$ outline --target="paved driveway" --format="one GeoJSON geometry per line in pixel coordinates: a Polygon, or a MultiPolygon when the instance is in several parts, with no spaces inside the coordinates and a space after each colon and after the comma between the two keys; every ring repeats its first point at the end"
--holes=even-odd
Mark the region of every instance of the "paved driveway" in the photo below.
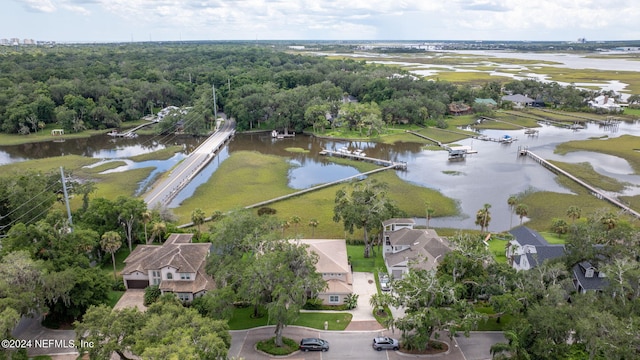
{"type": "Polygon", "coordinates": [[[490,349],[493,344],[506,341],[503,332],[496,332],[478,331],[476,332],[472,332],[469,337],[460,336],[455,338],[459,347],[465,355],[466,360],[480,360],[493,359],[490,353],[490,349]]]}
{"type": "Polygon", "coordinates": [[[125,308],[132,307],[130,308],[137,307],[141,311],[145,311],[147,306],[144,306],[144,295],[145,289],[130,289],[125,292],[119,300],[114,307],[114,310],[119,310],[125,308]]]}

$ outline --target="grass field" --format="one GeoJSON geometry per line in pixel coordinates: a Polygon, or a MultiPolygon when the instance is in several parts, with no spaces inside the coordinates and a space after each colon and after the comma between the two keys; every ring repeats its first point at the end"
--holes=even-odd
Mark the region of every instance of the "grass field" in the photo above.
{"type": "MultiPolygon", "coordinates": [[[[175,212],[181,223],[189,222],[191,214],[196,208],[200,208],[208,215],[217,210],[225,212],[294,192],[287,184],[287,177],[289,166],[286,158],[254,152],[235,152],[226,160],[207,182],[199,187],[191,198],[187,199],[175,212]]],[[[287,236],[298,235],[302,237],[349,238],[361,238],[362,234],[359,230],[352,234],[345,233],[341,225],[333,221],[333,210],[336,191],[348,185],[339,184],[268,205],[276,210],[278,218],[287,219],[297,215],[303,219],[297,228],[289,227],[287,236]],[[312,218],[318,219],[319,225],[314,229],[307,225],[312,218]]],[[[424,204],[428,201],[439,216],[455,215],[458,210],[455,201],[434,190],[410,184],[400,179],[394,171],[385,171],[368,177],[389,184],[388,195],[403,210],[413,216],[421,216],[424,212],[424,204]]],[[[335,159],[336,163],[353,166],[362,172],[377,168],[371,164],[343,159],[335,159]]]]}
{"type": "Polygon", "coordinates": [[[620,192],[628,185],[613,178],[602,175],[595,171],[590,163],[585,162],[581,163],[568,163],[556,161],[548,161],[551,163],[568,172],[576,177],[593,186],[606,191],[616,192],[620,192]]]}

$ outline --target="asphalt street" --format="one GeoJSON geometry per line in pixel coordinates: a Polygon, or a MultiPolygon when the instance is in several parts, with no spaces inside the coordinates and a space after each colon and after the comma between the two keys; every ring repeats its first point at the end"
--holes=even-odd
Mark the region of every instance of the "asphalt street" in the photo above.
{"type": "MultiPolygon", "coordinates": [[[[442,336],[440,340],[449,344],[449,352],[436,355],[411,355],[389,350],[385,351],[376,351],[371,347],[373,336],[383,336],[399,337],[399,333],[394,334],[387,330],[367,331],[323,331],[292,326],[284,328],[284,335],[297,341],[305,337],[319,337],[330,342],[330,350],[326,352],[297,352],[284,358],[295,360],[330,360],[334,359],[365,360],[385,359],[389,360],[419,358],[434,358],[446,360],[479,360],[492,359],[489,350],[492,344],[505,340],[502,332],[472,332],[469,338],[462,336],[456,337],[450,342],[448,338],[442,336]]],[[[257,342],[274,336],[275,327],[263,327],[249,330],[232,331],[232,343],[229,353],[230,357],[234,356],[248,360],[263,360],[277,358],[266,354],[258,352],[255,348],[257,342]]]]}

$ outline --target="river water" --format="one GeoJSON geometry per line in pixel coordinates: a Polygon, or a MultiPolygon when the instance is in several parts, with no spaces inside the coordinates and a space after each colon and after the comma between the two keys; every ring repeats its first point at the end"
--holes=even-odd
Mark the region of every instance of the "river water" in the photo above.
{"type": "MultiPolygon", "coordinates": [[[[393,145],[361,141],[349,141],[322,139],[301,135],[292,138],[273,140],[269,133],[251,134],[238,134],[220,154],[175,198],[170,207],[175,207],[192,195],[196,188],[206,182],[224,160],[237,151],[254,151],[288,158],[291,165],[289,173],[289,187],[301,189],[358,174],[354,167],[331,163],[326,157],[319,155],[320,150],[342,148],[361,149],[370,157],[407,162],[407,171],[398,171],[399,177],[411,183],[440,191],[445,195],[458,201],[462,216],[457,218],[432,218],[431,225],[438,227],[476,228],[474,214],[486,203],[491,204],[492,219],[489,230],[496,231],[508,229],[510,222],[510,212],[506,203],[509,196],[530,189],[567,193],[568,190],[558,185],[553,174],[528,158],[518,156],[518,147],[525,147],[544,158],[574,163],[589,162],[599,173],[633,184],[625,190],[624,195],[640,194],[640,176],[636,175],[625,160],[607,155],[588,152],[575,152],[562,156],[553,153],[555,146],[563,142],[602,136],[615,137],[625,134],[640,136],[640,124],[622,123],[614,130],[587,123],[587,129],[576,131],[544,125],[539,130],[538,136],[528,136],[522,131],[485,130],[481,133],[496,139],[508,134],[517,140],[509,145],[474,139],[461,140],[457,144],[470,146],[477,154],[468,155],[465,161],[450,162],[445,151],[425,150],[417,143],[400,143],[393,145]],[[287,151],[291,147],[306,149],[305,153],[287,151]]],[[[183,151],[169,159],[138,162],[127,161],[126,165],[111,171],[123,171],[129,169],[153,166],[157,170],[139,186],[142,190],[156,173],[167,171],[197,146],[202,139],[191,137],[160,138],[149,136],[141,136],[135,139],[112,139],[104,134],[87,139],[69,140],[62,143],[49,142],[10,146],[0,146],[0,163],[4,164],[31,159],[73,154],[108,160],[120,159],[139,154],[155,151],[174,144],[183,144],[183,151]]]]}

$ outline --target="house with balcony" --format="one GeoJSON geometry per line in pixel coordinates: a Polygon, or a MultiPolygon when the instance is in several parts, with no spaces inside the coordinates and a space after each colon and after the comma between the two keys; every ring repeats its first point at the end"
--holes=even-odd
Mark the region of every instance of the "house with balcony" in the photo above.
{"type": "Polygon", "coordinates": [[[214,288],[214,281],[205,271],[206,261],[212,247],[211,243],[192,243],[193,234],[171,234],[163,245],[138,245],[124,261],[126,267],[121,271],[126,289],[143,289],[151,285],[158,285],[162,293],[174,293],[181,301],[188,302],[214,288]]]}
{"type": "Polygon", "coordinates": [[[383,257],[389,273],[394,279],[400,279],[412,269],[420,269],[429,270],[434,269],[437,265],[448,252],[452,251],[452,247],[446,239],[441,237],[432,229],[415,229],[415,220],[403,218],[394,218],[383,221],[383,257]]]}
{"type": "Polygon", "coordinates": [[[318,258],[316,265],[317,272],[320,273],[327,284],[326,290],[316,295],[322,300],[324,305],[340,305],[344,304],[347,297],[353,293],[353,276],[347,254],[346,241],[343,239],[304,239],[300,240],[291,240],[303,245],[307,245],[307,251],[316,254],[318,258]]]}

